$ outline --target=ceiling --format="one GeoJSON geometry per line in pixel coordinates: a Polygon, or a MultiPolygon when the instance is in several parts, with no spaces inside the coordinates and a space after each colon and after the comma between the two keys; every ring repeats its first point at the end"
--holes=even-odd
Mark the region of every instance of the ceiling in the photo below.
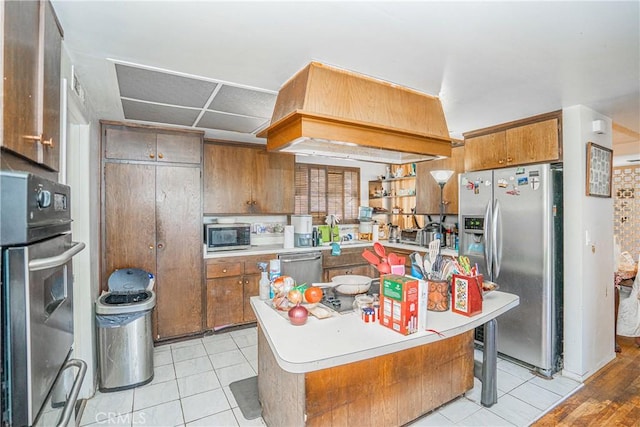
{"type": "Polygon", "coordinates": [[[76,74],[96,114],[102,119],[160,123],[204,129],[207,137],[265,143],[254,134],[268,124],[278,90],[285,81],[312,60],[355,71],[431,94],[441,98],[451,136],[458,139],[465,132],[582,103],[614,120],[614,148],[620,143],[631,158],[640,152],[640,1],[538,2],[455,2],[417,1],[405,2],[319,1],[283,2],[261,1],[52,1],[64,31],[64,42],[74,64],[76,74]]]}

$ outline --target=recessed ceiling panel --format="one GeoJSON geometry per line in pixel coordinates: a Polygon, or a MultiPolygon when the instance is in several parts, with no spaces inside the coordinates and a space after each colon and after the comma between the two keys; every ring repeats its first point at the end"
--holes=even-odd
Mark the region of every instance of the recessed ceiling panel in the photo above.
{"type": "Polygon", "coordinates": [[[119,64],[115,64],[119,88],[121,97],[181,106],[203,108],[217,85],[217,83],[196,79],[119,64]]]}
{"type": "Polygon", "coordinates": [[[251,133],[265,123],[267,119],[239,116],[219,113],[207,111],[196,126],[200,128],[206,128],[223,130],[246,133],[251,133]]]}
{"type": "Polygon", "coordinates": [[[122,99],[124,114],[125,119],[171,124],[186,126],[192,126],[198,115],[201,110],[196,110],[183,108],[166,106],[122,99]]]}
{"type": "Polygon", "coordinates": [[[223,85],[214,98],[208,109],[213,110],[249,116],[265,118],[270,118],[272,113],[277,95],[266,92],[236,87],[227,85],[223,85]]]}

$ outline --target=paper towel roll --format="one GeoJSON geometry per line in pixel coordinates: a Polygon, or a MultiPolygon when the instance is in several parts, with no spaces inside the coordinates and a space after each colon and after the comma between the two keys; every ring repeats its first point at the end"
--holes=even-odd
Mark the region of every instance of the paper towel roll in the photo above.
{"type": "Polygon", "coordinates": [[[294,248],[294,226],[292,225],[288,225],[284,227],[284,247],[285,249],[289,249],[294,248]]]}

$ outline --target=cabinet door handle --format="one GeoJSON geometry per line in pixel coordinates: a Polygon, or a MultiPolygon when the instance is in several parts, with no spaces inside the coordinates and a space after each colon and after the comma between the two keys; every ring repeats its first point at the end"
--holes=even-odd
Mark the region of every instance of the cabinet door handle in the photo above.
{"type": "Polygon", "coordinates": [[[50,148],[52,148],[54,147],[54,143],[52,138],[47,139],[49,140],[41,140],[41,144],[50,148]]]}
{"type": "Polygon", "coordinates": [[[222,271],[223,273],[227,273],[227,269],[223,269],[222,271]]]}
{"type": "Polygon", "coordinates": [[[239,280],[238,283],[240,285],[244,284],[243,283],[242,280],[239,280]]]}
{"type": "Polygon", "coordinates": [[[499,164],[503,164],[504,163],[504,159],[500,159],[498,162],[499,164]]]}
{"type": "Polygon", "coordinates": [[[248,285],[249,283],[249,281],[247,280],[245,280],[244,284],[248,285]]]}
{"type": "Polygon", "coordinates": [[[165,246],[161,243],[160,243],[156,246],[160,249],[161,249],[165,246]]]}
{"type": "Polygon", "coordinates": [[[23,139],[30,141],[41,141],[42,139],[42,135],[23,135],[23,139]]]}
{"type": "Polygon", "coordinates": [[[149,157],[153,159],[154,157],[155,159],[155,156],[152,152],[151,154],[150,152],[149,157]]]}
{"type": "Polygon", "coordinates": [[[251,205],[252,203],[249,199],[246,203],[247,205],[251,205]]]}
{"type": "Polygon", "coordinates": [[[256,205],[258,203],[256,201],[252,201],[251,203],[252,205],[256,205]]]}
{"type": "Polygon", "coordinates": [[[158,158],[162,159],[163,158],[163,154],[162,153],[158,153],[158,158]]]}
{"type": "Polygon", "coordinates": [[[514,160],[510,157],[507,157],[507,162],[509,163],[513,161],[514,160]]]}
{"type": "Polygon", "coordinates": [[[150,250],[153,250],[154,249],[154,245],[150,244],[149,247],[150,250]]]}

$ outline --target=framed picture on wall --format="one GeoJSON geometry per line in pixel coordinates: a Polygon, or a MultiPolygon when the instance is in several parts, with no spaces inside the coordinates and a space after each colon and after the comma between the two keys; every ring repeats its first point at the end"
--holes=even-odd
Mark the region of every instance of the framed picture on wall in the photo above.
{"type": "Polygon", "coordinates": [[[586,195],[590,196],[610,198],[612,191],[612,171],[613,151],[605,147],[599,145],[592,142],[588,142],[586,156],[586,195]]]}

